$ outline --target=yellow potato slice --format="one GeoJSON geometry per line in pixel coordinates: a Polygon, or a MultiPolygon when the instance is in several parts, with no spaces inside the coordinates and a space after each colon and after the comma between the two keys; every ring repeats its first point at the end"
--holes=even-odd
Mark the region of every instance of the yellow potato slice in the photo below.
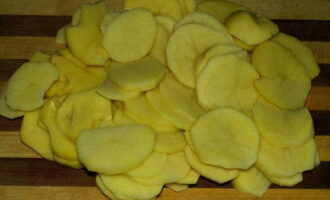
{"type": "Polygon", "coordinates": [[[148,157],[154,148],[155,140],[155,135],[153,130],[147,126],[143,125],[120,125],[122,126],[117,126],[98,129],[93,129],[82,131],[77,141],[77,148],[81,162],[85,165],[88,170],[106,174],[113,174],[126,173],[142,164],[144,160],[148,157]]]}
{"type": "Polygon", "coordinates": [[[106,186],[100,176],[101,175],[97,175],[96,178],[96,184],[97,186],[104,195],[108,197],[112,200],[119,200],[106,186]]]}
{"type": "Polygon", "coordinates": [[[123,64],[119,63],[114,63],[110,65],[108,73],[108,78],[120,87],[127,90],[134,91],[143,91],[150,90],[156,87],[160,83],[164,76],[166,72],[165,67],[155,58],[151,57],[147,57],[142,60],[123,64]]]}
{"type": "Polygon", "coordinates": [[[208,165],[201,162],[197,156],[191,149],[188,145],[185,149],[185,154],[188,162],[194,170],[195,170],[200,174],[205,177],[220,184],[227,182],[233,179],[238,176],[238,170],[234,169],[226,169],[212,165],[208,165]]]}
{"type": "Polygon", "coordinates": [[[9,119],[15,119],[20,117],[24,115],[24,113],[23,111],[15,110],[12,109],[8,106],[6,98],[7,92],[7,86],[5,86],[1,92],[0,97],[0,115],[5,117],[9,119]]]}
{"type": "Polygon", "coordinates": [[[190,170],[187,176],[184,178],[176,182],[176,183],[181,184],[197,184],[198,180],[200,176],[200,174],[193,169],[190,169],[190,170]]]}
{"type": "Polygon", "coordinates": [[[163,26],[167,31],[170,35],[173,31],[174,27],[176,23],[175,20],[174,21],[171,17],[165,16],[156,16],[155,18],[158,23],[159,24],[163,26]]]}
{"type": "Polygon", "coordinates": [[[268,176],[268,178],[271,182],[281,186],[291,187],[301,182],[302,180],[303,182],[303,178],[302,173],[301,173],[288,177],[282,177],[268,176]]]}
{"type": "Polygon", "coordinates": [[[258,159],[256,165],[260,170],[269,176],[282,177],[288,177],[293,176],[304,171],[313,169],[315,165],[315,154],[316,148],[315,143],[313,139],[310,139],[304,143],[298,146],[284,148],[280,148],[270,145],[266,140],[261,140],[260,145],[260,149],[258,155],[258,159]]]}
{"type": "Polygon", "coordinates": [[[213,16],[222,23],[225,23],[227,17],[232,13],[239,10],[246,10],[248,9],[242,6],[226,0],[206,0],[197,5],[197,11],[204,12],[209,14],[213,16]]]}
{"type": "Polygon", "coordinates": [[[87,65],[83,63],[72,54],[71,50],[67,48],[62,48],[64,49],[60,49],[58,52],[60,55],[69,60],[79,67],[81,68],[85,68],[83,69],[87,68],[87,65]]]}
{"type": "Polygon", "coordinates": [[[169,34],[165,28],[160,24],[158,24],[157,28],[157,32],[155,42],[153,46],[150,51],[149,55],[155,57],[153,58],[157,58],[159,62],[166,66],[166,47],[168,42],[169,36],[169,34]]]}
{"type": "Polygon", "coordinates": [[[163,132],[156,132],[156,140],[155,147],[154,151],[164,153],[169,153],[167,154],[182,152],[186,146],[186,142],[184,136],[182,132],[165,133],[163,132]]]}
{"type": "Polygon", "coordinates": [[[127,175],[129,175],[133,177],[140,177],[140,178],[156,176],[158,174],[163,170],[163,166],[164,167],[168,157],[166,153],[152,152],[148,157],[141,165],[134,169],[128,172],[127,175]]]}
{"type": "Polygon", "coordinates": [[[54,156],[54,161],[62,165],[71,167],[72,168],[79,169],[83,167],[80,162],[79,160],[67,160],[59,157],[55,155],[54,156]]]}
{"type": "Polygon", "coordinates": [[[290,50],[292,54],[294,54],[299,61],[303,64],[311,79],[312,79],[318,76],[320,72],[320,70],[313,55],[313,53],[309,47],[308,47],[302,42],[296,38],[292,36],[283,33],[279,33],[271,40],[278,43],[282,45],[286,48],[290,50]]]}
{"type": "Polygon", "coordinates": [[[136,98],[141,94],[140,92],[132,91],[125,90],[121,88],[114,83],[110,80],[106,80],[103,84],[97,87],[96,90],[99,94],[111,100],[115,100],[126,101],[131,100],[136,98]]]}
{"type": "Polygon", "coordinates": [[[233,44],[226,36],[226,35],[207,26],[201,24],[197,24],[189,24],[182,26],[175,31],[174,31],[169,40],[166,51],[167,57],[167,63],[169,68],[177,79],[186,86],[193,88],[195,87],[194,68],[195,63],[197,58],[202,54],[208,49],[215,45],[220,44],[233,44]]]}
{"type": "Polygon", "coordinates": [[[233,186],[238,190],[242,192],[254,195],[260,197],[262,197],[271,184],[271,182],[254,166],[249,169],[240,171],[238,177],[235,178],[232,182],[233,186]]]}
{"type": "Polygon", "coordinates": [[[313,137],[313,123],[312,118],[307,108],[302,108],[295,110],[282,110],[260,98],[259,98],[253,109],[253,118],[255,122],[262,137],[270,144],[279,147],[285,147],[296,146],[304,143],[313,137]]]}
{"type": "Polygon", "coordinates": [[[119,109],[115,111],[113,118],[114,123],[117,125],[123,125],[132,124],[136,124],[136,122],[135,122],[129,118],[125,116],[125,115],[121,109],[119,109]]]}
{"type": "Polygon", "coordinates": [[[126,11],[122,13],[117,17],[109,23],[103,37],[103,45],[110,55],[112,59],[118,62],[129,62],[138,60],[142,58],[148,54],[153,45],[155,41],[157,29],[157,24],[155,19],[152,14],[148,10],[141,8],[137,8],[132,10],[126,11]],[[128,27],[127,24],[131,24],[128,27]]]}
{"type": "Polygon", "coordinates": [[[277,43],[271,41],[267,41],[257,47],[254,51],[252,59],[254,68],[260,73],[261,78],[255,82],[255,86],[258,92],[268,101],[282,109],[295,109],[303,107],[307,96],[311,86],[311,82],[308,74],[301,63],[297,60],[291,52],[277,43]]]}
{"type": "Polygon", "coordinates": [[[194,148],[198,156],[204,163],[230,169],[234,168],[243,169],[247,169],[253,165],[256,161],[259,147],[259,133],[253,121],[243,113],[231,108],[219,108],[202,115],[194,124],[191,129],[191,137],[194,148]]]}
{"type": "Polygon", "coordinates": [[[261,43],[271,38],[280,31],[279,30],[278,26],[270,20],[264,16],[247,11],[237,11],[230,15],[227,19],[225,25],[229,33],[230,33],[234,36],[248,45],[256,45],[261,43]]]}
{"type": "Polygon", "coordinates": [[[136,122],[149,125],[157,131],[166,132],[175,132],[177,129],[168,121],[162,117],[157,112],[152,109],[145,96],[146,95],[141,95],[141,96],[133,100],[127,101],[125,103],[124,110],[124,114],[131,119],[136,122]]]}
{"type": "Polygon", "coordinates": [[[77,9],[72,16],[71,21],[72,26],[75,26],[79,24],[80,23],[81,23],[82,8],[81,7],[77,9]]]}
{"type": "Polygon", "coordinates": [[[197,6],[197,1],[195,0],[182,0],[186,8],[188,13],[191,13],[195,11],[197,6]]]}
{"type": "Polygon", "coordinates": [[[159,88],[155,89],[146,93],[146,97],[151,107],[165,119],[172,123],[176,128],[185,130],[189,130],[192,125],[193,121],[175,112],[162,97],[160,93],[159,88]]]}
{"type": "Polygon", "coordinates": [[[24,64],[19,68],[14,73],[9,80],[6,93],[7,103],[11,109],[16,110],[27,111],[31,111],[41,107],[44,103],[44,96],[49,87],[57,80],[59,76],[59,72],[51,63],[47,62],[29,62],[24,64]]]}
{"type": "Polygon", "coordinates": [[[81,12],[79,15],[79,23],[75,26],[67,28],[66,34],[66,38],[67,44],[75,56],[85,63],[89,65],[104,65],[109,56],[108,52],[104,48],[102,45],[102,33],[99,27],[101,20],[106,13],[107,9],[105,3],[102,1],[92,4],[86,4],[81,7],[81,12]]]}
{"type": "Polygon", "coordinates": [[[204,111],[200,106],[197,101],[197,99],[195,91],[189,88],[184,86],[178,82],[172,74],[168,73],[167,74],[164,79],[159,86],[159,91],[161,96],[164,100],[173,110],[175,112],[183,116],[193,122],[194,121],[201,115],[204,111]]]}
{"type": "Polygon", "coordinates": [[[244,43],[244,42],[237,38],[233,37],[235,44],[243,49],[243,50],[247,51],[251,52],[250,51],[254,50],[257,46],[258,45],[248,45],[244,43]]]}
{"type": "Polygon", "coordinates": [[[194,151],[194,148],[191,137],[191,133],[189,131],[185,131],[184,134],[184,136],[188,146],[190,147],[190,149],[194,151]]]}
{"type": "Polygon", "coordinates": [[[38,51],[34,53],[30,59],[31,62],[49,62],[51,57],[51,55],[44,53],[40,51],[38,51]]]}
{"type": "Polygon", "coordinates": [[[66,43],[66,32],[67,28],[68,28],[72,25],[70,24],[64,26],[58,30],[55,38],[55,42],[56,44],[60,44],[65,45],[66,43]]]}
{"type": "Polygon", "coordinates": [[[100,177],[107,189],[108,188],[115,195],[119,197],[122,196],[122,197],[126,197],[130,199],[152,199],[156,197],[161,191],[163,185],[159,184],[160,185],[147,185],[141,184],[129,177],[124,175],[114,175],[108,176],[110,175],[99,174],[100,177]]]}
{"type": "Polygon", "coordinates": [[[100,23],[100,28],[102,33],[104,34],[108,26],[114,19],[120,15],[120,12],[108,11],[103,17],[100,23]]]}
{"type": "Polygon", "coordinates": [[[245,60],[241,60],[237,55],[225,55],[223,56],[217,56],[209,60],[209,61],[197,79],[197,88],[196,86],[197,97],[201,105],[206,109],[213,109],[219,107],[229,107],[234,108],[248,114],[252,111],[252,108],[257,100],[258,94],[254,87],[254,82],[259,76],[250,63],[245,60]]]}
{"type": "Polygon", "coordinates": [[[177,192],[180,192],[185,190],[188,189],[189,186],[185,184],[179,184],[173,183],[171,184],[166,184],[166,188],[167,187],[177,192]]]}
{"type": "Polygon", "coordinates": [[[20,136],[23,143],[27,145],[44,158],[48,159],[49,160],[53,160],[53,154],[51,148],[50,142],[50,138],[48,132],[40,127],[39,128],[38,122],[40,114],[40,109],[34,111],[25,113],[20,132],[20,136]]]}

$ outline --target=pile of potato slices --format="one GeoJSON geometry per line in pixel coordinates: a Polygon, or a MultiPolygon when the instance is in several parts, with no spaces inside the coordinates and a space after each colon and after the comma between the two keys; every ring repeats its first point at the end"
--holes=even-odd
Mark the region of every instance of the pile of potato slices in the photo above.
{"type": "Polygon", "coordinates": [[[12,75],[0,98],[0,114],[10,119],[24,116],[21,131],[21,140],[43,157],[73,168],[84,168],[97,173],[96,184],[105,195],[114,200],[154,200],[165,186],[179,192],[198,182],[200,175],[219,184],[231,181],[234,187],[243,192],[261,197],[272,183],[282,186],[293,186],[303,180],[302,173],[311,170],[320,163],[314,139],[313,121],[305,103],[311,86],[311,82],[320,72],[310,49],[296,38],[280,32],[278,26],[264,16],[256,13],[242,6],[222,0],[206,0],[199,4],[192,0],[124,0],[124,11],[116,12],[107,7],[103,1],[81,6],[73,15],[72,22],[59,30],[55,42],[62,47],[52,54],[37,52],[12,75]]]}

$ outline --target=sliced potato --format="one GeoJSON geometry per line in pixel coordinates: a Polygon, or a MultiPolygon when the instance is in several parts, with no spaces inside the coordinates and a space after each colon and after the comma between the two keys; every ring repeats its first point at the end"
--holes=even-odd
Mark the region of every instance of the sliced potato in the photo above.
{"type": "Polygon", "coordinates": [[[191,135],[192,134],[188,131],[185,131],[184,134],[187,144],[190,148],[193,152],[194,150],[194,146],[192,142],[191,135]]]}
{"type": "Polygon", "coordinates": [[[215,45],[220,44],[232,44],[232,42],[226,36],[226,35],[207,26],[199,24],[189,24],[182,26],[175,31],[174,31],[169,40],[166,51],[167,57],[167,63],[169,68],[177,79],[186,86],[193,88],[195,87],[194,68],[195,63],[197,58],[202,54],[208,49],[215,45]]]}
{"type": "Polygon", "coordinates": [[[77,24],[81,23],[82,8],[81,7],[77,9],[72,16],[71,20],[71,24],[74,26],[79,25],[77,24]]]}
{"type": "Polygon", "coordinates": [[[120,15],[120,12],[108,11],[103,17],[100,23],[100,28],[102,33],[104,34],[109,24],[110,23],[117,17],[120,15]]]}
{"type": "Polygon", "coordinates": [[[6,94],[7,96],[7,86],[4,86],[3,90],[1,91],[0,98],[0,115],[5,117],[9,119],[15,119],[20,117],[24,115],[24,113],[23,111],[15,110],[11,109],[8,105],[7,102],[6,98],[7,100],[6,94]]]}
{"type": "Polygon", "coordinates": [[[136,91],[131,91],[125,90],[121,88],[114,83],[110,80],[106,80],[105,82],[96,88],[96,91],[101,95],[111,100],[115,100],[126,101],[134,99],[138,97],[141,93],[136,91]]]}
{"type": "Polygon", "coordinates": [[[184,178],[176,182],[176,183],[181,184],[197,184],[198,180],[199,180],[200,174],[193,169],[190,169],[190,170],[187,176],[184,178]]]}
{"type": "Polygon", "coordinates": [[[271,182],[281,186],[291,187],[297,184],[302,181],[303,181],[303,178],[302,173],[298,173],[298,174],[288,177],[282,177],[268,176],[268,178],[271,182]]]}
{"type": "Polygon", "coordinates": [[[51,63],[47,62],[29,62],[24,64],[19,68],[14,73],[9,80],[6,93],[7,103],[11,109],[16,110],[27,111],[31,111],[41,107],[44,103],[44,96],[48,88],[57,80],[59,76],[59,72],[51,63]]]}
{"type": "Polygon", "coordinates": [[[257,90],[266,100],[283,109],[295,109],[303,107],[309,91],[311,87],[311,83],[310,78],[304,67],[294,56],[290,51],[275,42],[268,41],[258,46],[254,51],[252,59],[253,61],[253,65],[262,77],[254,83],[257,90]]]}
{"type": "Polygon", "coordinates": [[[169,153],[167,154],[182,152],[186,146],[186,142],[184,136],[182,132],[164,133],[160,132],[156,132],[156,140],[155,147],[154,151],[164,153],[169,153]]]}
{"type": "Polygon", "coordinates": [[[172,33],[176,22],[171,17],[167,16],[159,15],[161,16],[156,16],[155,18],[157,22],[165,28],[170,35],[172,33]]]}
{"type": "Polygon", "coordinates": [[[253,50],[258,46],[256,45],[248,45],[244,43],[244,42],[239,39],[235,37],[233,37],[235,44],[241,48],[246,51],[250,51],[249,52],[253,50]]]}
{"type": "Polygon", "coordinates": [[[188,13],[194,12],[196,9],[197,5],[197,1],[195,0],[182,0],[186,8],[188,13]]]}
{"type": "Polygon", "coordinates": [[[145,159],[149,156],[154,147],[155,141],[155,135],[153,130],[147,126],[143,125],[123,125],[121,126],[117,126],[98,129],[94,129],[86,130],[81,132],[77,142],[77,148],[81,162],[85,165],[88,170],[105,174],[113,174],[126,173],[142,164],[145,159]]]}
{"type": "Polygon", "coordinates": [[[113,200],[119,200],[106,186],[101,178],[101,175],[97,175],[96,178],[96,183],[97,187],[101,190],[102,193],[113,200]]]}
{"type": "Polygon", "coordinates": [[[70,160],[64,159],[55,155],[54,156],[54,161],[62,165],[71,167],[77,169],[79,169],[83,167],[79,160],[70,160]]]}
{"type": "Polygon", "coordinates": [[[52,56],[41,51],[38,51],[34,53],[30,59],[31,62],[49,62],[51,57],[52,56]]]}
{"type": "Polygon", "coordinates": [[[113,118],[114,123],[117,125],[123,125],[132,124],[136,124],[136,122],[135,122],[129,118],[125,116],[125,115],[121,109],[119,109],[115,111],[113,118]]]}
{"type": "Polygon", "coordinates": [[[67,28],[71,26],[71,24],[69,24],[64,26],[58,30],[55,38],[55,42],[56,44],[60,44],[65,45],[66,43],[66,32],[67,28]]]}
{"type": "Polygon", "coordinates": [[[188,185],[184,184],[179,184],[173,183],[171,184],[166,184],[166,188],[167,187],[177,192],[180,192],[186,190],[188,187],[188,185]]]}
{"type": "Polygon", "coordinates": [[[118,62],[129,62],[138,60],[142,58],[148,54],[153,45],[155,41],[157,29],[157,24],[155,19],[152,14],[147,9],[137,8],[132,10],[126,11],[120,14],[120,15],[110,22],[104,34],[103,39],[103,45],[110,55],[112,59],[118,62]],[[131,24],[128,27],[127,24],[131,24]]]}
{"type": "Polygon", "coordinates": [[[162,63],[165,67],[166,65],[166,47],[168,42],[169,36],[169,34],[162,24],[158,24],[157,27],[157,32],[155,42],[153,46],[150,51],[149,55],[154,57],[158,59],[158,61],[162,63]]]}

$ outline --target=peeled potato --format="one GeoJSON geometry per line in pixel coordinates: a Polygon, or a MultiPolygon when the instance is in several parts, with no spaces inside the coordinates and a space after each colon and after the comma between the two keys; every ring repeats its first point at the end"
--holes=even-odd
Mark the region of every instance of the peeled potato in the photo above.
{"type": "Polygon", "coordinates": [[[208,165],[201,162],[197,156],[191,149],[188,145],[185,149],[185,154],[188,162],[194,170],[195,170],[200,174],[205,177],[211,180],[221,184],[227,182],[232,179],[238,176],[238,170],[234,169],[226,169],[212,165],[208,165]]]}
{"type": "Polygon", "coordinates": [[[58,30],[55,38],[55,42],[56,44],[60,44],[65,45],[66,43],[66,32],[67,28],[71,26],[70,24],[64,26],[58,30]]]}
{"type": "Polygon", "coordinates": [[[157,29],[157,24],[155,19],[152,14],[147,9],[137,8],[132,10],[126,11],[120,14],[120,15],[110,22],[104,34],[103,39],[103,45],[110,55],[112,59],[118,62],[129,62],[138,60],[147,55],[152,47],[155,41],[157,29]],[[127,24],[131,24],[128,27],[127,24]]]}
{"type": "Polygon", "coordinates": [[[103,17],[100,23],[100,28],[102,33],[104,34],[109,24],[110,23],[117,17],[120,15],[120,12],[118,12],[108,11],[103,17]]]}
{"type": "Polygon", "coordinates": [[[166,71],[164,65],[159,62],[156,58],[151,57],[147,57],[143,59],[138,61],[121,64],[122,63],[114,63],[110,65],[108,73],[108,78],[120,87],[127,90],[134,91],[144,91],[152,89],[156,87],[160,83],[164,76],[166,71]]]}
{"type": "Polygon", "coordinates": [[[159,24],[158,25],[157,32],[155,42],[153,46],[150,51],[149,55],[154,57],[158,59],[158,61],[162,63],[165,67],[166,65],[166,48],[169,37],[169,32],[165,29],[163,25],[159,24]]]}
{"type": "Polygon", "coordinates": [[[185,131],[184,134],[184,136],[186,140],[187,144],[190,148],[193,152],[194,150],[194,148],[191,137],[191,133],[189,131],[185,131]]]}
{"type": "Polygon", "coordinates": [[[292,54],[294,54],[299,61],[303,64],[311,79],[312,79],[318,76],[320,72],[320,70],[313,55],[313,53],[310,48],[309,48],[302,42],[296,38],[292,36],[283,33],[279,33],[271,40],[278,43],[282,45],[286,48],[290,50],[292,54]]]}
{"type": "Polygon", "coordinates": [[[136,124],[136,122],[135,122],[129,118],[125,116],[125,115],[122,110],[119,109],[115,111],[113,118],[114,123],[117,125],[123,125],[132,124],[136,124]]]}
{"type": "Polygon", "coordinates": [[[239,39],[235,37],[233,37],[235,44],[241,48],[246,51],[250,51],[254,50],[257,46],[258,45],[248,45],[244,43],[244,42],[239,39]]]}
{"type": "Polygon", "coordinates": [[[260,98],[259,98],[253,109],[253,118],[255,122],[262,137],[269,143],[275,146],[280,147],[287,147],[299,145],[305,142],[313,137],[313,123],[312,118],[307,108],[302,108],[295,110],[282,110],[260,98]]]}
{"type": "Polygon", "coordinates": [[[254,51],[252,59],[254,68],[259,72],[261,78],[254,83],[257,90],[266,100],[283,109],[295,109],[303,107],[309,91],[311,87],[311,83],[310,78],[303,66],[294,56],[291,52],[277,43],[270,41],[268,41],[258,46],[254,51]]]}
{"type": "Polygon", "coordinates": [[[81,7],[77,9],[72,16],[71,20],[71,24],[74,26],[79,25],[77,24],[81,23],[82,8],[81,7]]]}
{"type": "Polygon", "coordinates": [[[167,55],[167,63],[169,68],[177,79],[186,86],[193,88],[195,87],[194,68],[195,63],[196,59],[208,49],[213,46],[219,44],[233,44],[226,36],[226,35],[207,26],[199,24],[189,24],[182,26],[175,31],[174,31],[169,40],[166,51],[167,55]]]}
{"type": "Polygon", "coordinates": [[[38,51],[34,53],[30,59],[31,62],[49,62],[51,57],[51,55],[44,53],[40,51],[38,51]]]}
{"type": "Polygon", "coordinates": [[[254,82],[259,76],[250,63],[245,60],[241,60],[237,55],[225,55],[223,56],[217,56],[209,60],[209,61],[198,77],[196,82],[197,84],[196,90],[198,99],[201,105],[206,109],[213,109],[219,107],[229,107],[234,108],[248,114],[251,112],[253,106],[257,100],[258,94],[254,87],[254,82]]]}
{"type": "Polygon", "coordinates": [[[156,140],[155,147],[154,151],[158,152],[171,154],[172,153],[182,152],[186,146],[186,142],[184,136],[182,132],[164,133],[160,132],[156,132],[156,140]]]}
{"type": "Polygon", "coordinates": [[[176,23],[175,20],[174,21],[171,17],[160,15],[161,16],[156,16],[155,18],[157,22],[165,28],[169,34],[171,34],[173,30],[176,23]]]}
{"type": "Polygon", "coordinates": [[[108,197],[112,199],[110,200],[119,200],[106,186],[101,178],[101,175],[97,175],[96,178],[96,183],[97,187],[101,190],[102,193],[108,197]]]}
{"type": "Polygon", "coordinates": [[[8,84],[6,97],[7,99],[7,103],[11,109],[25,111],[31,111],[41,107],[44,103],[44,96],[48,88],[57,80],[59,76],[59,72],[51,63],[47,62],[29,62],[24,64],[13,74],[9,80],[8,84]]]}
{"type": "Polygon", "coordinates": [[[191,128],[191,137],[194,148],[198,156],[204,163],[230,169],[234,168],[243,169],[247,169],[253,165],[256,161],[259,147],[259,133],[253,121],[246,115],[234,109],[228,108],[218,108],[202,115],[191,128]]]}
{"type": "Polygon", "coordinates": [[[184,184],[179,184],[173,183],[171,184],[166,184],[166,188],[167,187],[177,192],[180,192],[186,190],[188,187],[188,185],[184,184]]]}
{"type": "Polygon", "coordinates": [[[196,9],[197,5],[197,1],[195,0],[182,0],[182,1],[184,4],[186,8],[188,13],[194,12],[196,9]]]}
{"type": "Polygon", "coordinates": [[[20,117],[24,115],[24,113],[23,111],[15,110],[11,109],[8,105],[7,102],[6,98],[7,100],[6,94],[7,96],[7,86],[5,86],[1,92],[0,97],[0,115],[5,117],[9,119],[14,119],[20,117]]]}
{"type": "Polygon", "coordinates": [[[106,80],[103,84],[97,87],[96,91],[101,95],[111,100],[115,100],[126,101],[134,99],[138,97],[141,93],[136,91],[131,91],[125,90],[121,88],[114,83],[110,80],[106,80]]]}
{"type": "Polygon", "coordinates": [[[303,180],[303,178],[302,173],[301,173],[288,177],[282,177],[268,176],[268,178],[271,182],[281,186],[291,187],[297,184],[303,180]]]}
{"type": "Polygon", "coordinates": [[[112,174],[125,173],[142,164],[145,159],[149,156],[154,147],[155,141],[155,135],[153,130],[147,126],[143,125],[124,125],[118,126],[97,129],[86,130],[81,132],[77,142],[77,148],[81,162],[88,168],[86,169],[105,174],[112,174]]]}
{"type": "Polygon", "coordinates": [[[176,183],[181,184],[197,184],[198,180],[200,176],[201,175],[194,170],[195,169],[190,169],[190,170],[186,177],[176,182],[176,183]]]}

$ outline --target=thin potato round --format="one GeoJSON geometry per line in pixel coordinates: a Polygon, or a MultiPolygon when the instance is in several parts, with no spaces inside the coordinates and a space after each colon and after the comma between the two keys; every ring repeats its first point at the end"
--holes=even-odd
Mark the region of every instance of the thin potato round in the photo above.
{"type": "Polygon", "coordinates": [[[166,65],[166,48],[168,41],[170,35],[164,27],[163,25],[159,24],[158,25],[157,32],[155,42],[153,46],[150,51],[149,55],[154,57],[158,59],[165,67],[166,65]]]}
{"type": "Polygon", "coordinates": [[[168,16],[164,16],[160,15],[161,16],[156,16],[155,18],[157,22],[165,28],[170,35],[172,33],[176,22],[172,18],[168,16]]]}
{"type": "Polygon", "coordinates": [[[158,152],[171,154],[172,153],[182,152],[186,146],[187,144],[185,140],[184,136],[182,132],[164,133],[160,132],[156,132],[156,140],[155,147],[154,151],[158,152]]]}
{"type": "Polygon", "coordinates": [[[176,182],[176,183],[181,184],[196,184],[198,182],[200,175],[198,172],[193,169],[190,169],[190,170],[186,177],[176,182]]]}
{"type": "Polygon", "coordinates": [[[303,178],[302,173],[298,173],[298,174],[288,177],[282,177],[268,176],[268,179],[273,183],[281,186],[292,187],[297,184],[301,182],[302,180],[303,182],[303,178]]]}
{"type": "Polygon", "coordinates": [[[132,91],[125,90],[121,88],[114,83],[110,80],[106,80],[104,83],[96,88],[97,93],[111,100],[115,100],[126,101],[131,100],[138,97],[141,93],[140,92],[132,91]]]}
{"type": "Polygon", "coordinates": [[[23,111],[15,110],[12,109],[8,106],[7,101],[7,96],[6,98],[7,92],[7,86],[4,86],[3,90],[1,91],[0,98],[0,115],[9,119],[14,119],[20,117],[24,115],[24,113],[23,111]]]}
{"type": "Polygon", "coordinates": [[[99,189],[100,189],[102,193],[113,200],[119,200],[106,186],[100,176],[102,175],[97,175],[96,178],[96,184],[99,189]]]}

